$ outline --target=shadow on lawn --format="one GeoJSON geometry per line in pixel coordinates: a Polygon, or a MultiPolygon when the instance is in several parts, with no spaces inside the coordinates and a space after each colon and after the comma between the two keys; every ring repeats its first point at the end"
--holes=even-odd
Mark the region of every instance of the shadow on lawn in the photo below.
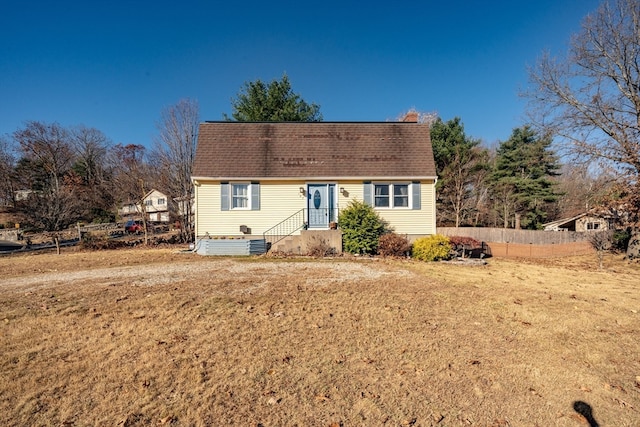
{"type": "Polygon", "coordinates": [[[599,427],[598,422],[594,419],[592,411],[592,407],[587,403],[582,401],[574,401],[573,406],[574,410],[585,418],[589,424],[590,427],[599,427]]]}

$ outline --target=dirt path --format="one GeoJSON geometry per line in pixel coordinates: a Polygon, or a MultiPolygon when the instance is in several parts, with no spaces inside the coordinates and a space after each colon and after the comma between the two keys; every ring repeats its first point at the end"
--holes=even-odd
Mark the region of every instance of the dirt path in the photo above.
{"type": "Polygon", "coordinates": [[[56,266],[33,273],[25,272],[16,277],[8,277],[0,280],[0,292],[22,292],[55,287],[62,285],[83,285],[126,284],[140,286],[149,286],[167,284],[179,281],[190,281],[213,276],[234,278],[239,275],[260,276],[262,281],[271,280],[276,276],[287,277],[293,274],[315,273],[310,275],[309,284],[324,285],[361,279],[377,279],[385,275],[410,275],[410,272],[388,271],[388,266],[374,262],[356,263],[321,261],[300,263],[283,261],[278,263],[257,261],[245,262],[226,258],[208,259],[195,255],[185,255],[185,257],[198,257],[198,259],[175,260],[169,263],[95,268],[91,266],[77,266],[75,271],[63,271],[70,265],[64,266],[60,272],[56,266]]]}

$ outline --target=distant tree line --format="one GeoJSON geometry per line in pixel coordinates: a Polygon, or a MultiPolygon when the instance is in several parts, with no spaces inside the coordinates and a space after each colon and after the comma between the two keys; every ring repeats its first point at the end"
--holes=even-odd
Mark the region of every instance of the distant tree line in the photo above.
{"type": "Polygon", "coordinates": [[[466,136],[460,117],[445,122],[438,118],[431,124],[431,136],[438,178],[437,189],[437,217],[439,226],[483,226],[513,228],[540,229],[543,223],[555,219],[560,215],[571,214],[570,209],[561,210],[557,208],[557,203],[563,196],[558,158],[550,148],[551,139],[539,136],[529,125],[514,129],[509,139],[501,142],[495,151],[481,146],[481,141],[466,136]]]}
{"type": "MultiPolygon", "coordinates": [[[[199,121],[199,109],[197,101],[184,99],[162,111],[157,126],[157,134],[151,149],[136,143],[114,143],[100,130],[83,126],[64,127],[58,123],[30,121],[12,134],[0,138],[0,207],[11,210],[24,227],[49,233],[57,240],[61,231],[78,222],[99,223],[117,221],[116,212],[125,205],[138,205],[145,230],[147,217],[142,199],[153,188],[167,195],[171,220],[179,223],[182,240],[189,241],[193,240],[194,226],[192,214],[193,190],[191,175],[195,154],[199,121]]],[[[224,120],[247,121],[322,121],[322,115],[318,104],[308,103],[292,90],[287,74],[267,84],[259,80],[246,83],[232,102],[232,118],[223,113],[224,120]]]]}
{"type": "MultiPolygon", "coordinates": [[[[190,209],[192,193],[190,180],[199,120],[197,102],[186,99],[166,109],[157,125],[158,136],[151,150],[140,144],[114,144],[99,130],[82,126],[64,127],[57,123],[30,121],[11,135],[0,139],[0,205],[13,211],[25,227],[48,232],[56,237],[58,232],[79,221],[92,223],[115,222],[117,210],[125,204],[138,204],[147,192],[155,188],[168,195],[168,202],[176,199],[183,200],[190,209]]],[[[172,220],[180,222],[184,240],[190,240],[192,231],[191,219],[178,209],[176,203],[169,203],[172,220]]]]}
{"type": "Polygon", "coordinates": [[[617,219],[630,235],[626,258],[640,260],[640,119],[640,3],[636,0],[612,0],[602,2],[599,8],[584,19],[581,30],[573,36],[567,54],[557,58],[546,52],[530,71],[531,88],[522,94],[529,100],[530,124],[514,129],[509,139],[501,142],[494,151],[481,146],[479,141],[466,136],[459,118],[444,123],[438,119],[432,124],[432,139],[438,175],[438,212],[440,225],[460,225],[538,228],[547,221],[584,212],[597,206],[617,219]]]}
{"type": "MultiPolygon", "coordinates": [[[[510,137],[493,148],[483,146],[480,140],[466,136],[461,118],[457,117],[445,122],[432,113],[418,114],[419,122],[429,124],[437,174],[437,225],[507,227],[540,229],[545,222],[582,213],[597,206],[616,214],[631,235],[627,256],[640,259],[640,72],[640,3],[634,0],[603,1],[599,9],[584,20],[582,30],[574,36],[567,57],[556,59],[546,53],[530,72],[532,89],[524,94],[530,101],[530,122],[512,130],[510,137]]],[[[153,186],[172,198],[191,201],[192,189],[190,178],[197,134],[198,110],[196,102],[185,100],[163,112],[158,125],[159,135],[152,150],[136,144],[113,144],[98,130],[79,126],[65,129],[56,123],[28,122],[9,137],[0,140],[0,203],[20,211],[29,225],[53,232],[77,221],[109,221],[114,219],[114,208],[125,202],[137,202],[153,186]]],[[[232,103],[231,117],[223,114],[224,120],[247,121],[321,121],[319,105],[305,102],[292,88],[286,75],[267,84],[259,80],[246,83],[232,103]]],[[[189,218],[181,218],[186,239],[193,233],[189,218]]]]}

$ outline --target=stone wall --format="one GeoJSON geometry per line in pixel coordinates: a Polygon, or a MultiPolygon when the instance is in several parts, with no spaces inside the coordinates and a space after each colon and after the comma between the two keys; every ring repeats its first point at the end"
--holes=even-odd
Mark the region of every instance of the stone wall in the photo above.
{"type": "Polygon", "coordinates": [[[19,237],[19,231],[16,229],[7,229],[5,230],[0,230],[0,240],[10,241],[14,242],[18,241],[19,237]]]}

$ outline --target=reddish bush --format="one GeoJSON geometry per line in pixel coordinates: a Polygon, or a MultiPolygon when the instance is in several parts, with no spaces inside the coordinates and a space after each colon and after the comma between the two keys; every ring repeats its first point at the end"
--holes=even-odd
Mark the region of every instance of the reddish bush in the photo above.
{"type": "Polygon", "coordinates": [[[466,250],[481,248],[483,243],[471,237],[461,236],[450,236],[449,240],[453,249],[460,248],[464,247],[466,250]]]}
{"type": "Polygon", "coordinates": [[[400,235],[393,233],[386,233],[379,238],[378,247],[378,254],[387,257],[406,257],[411,251],[411,245],[406,236],[400,235]]]}
{"type": "Polygon", "coordinates": [[[482,248],[482,243],[479,241],[471,237],[461,236],[452,236],[449,238],[452,249],[456,252],[458,256],[464,257],[468,255],[471,255],[473,251],[482,248]]]}

